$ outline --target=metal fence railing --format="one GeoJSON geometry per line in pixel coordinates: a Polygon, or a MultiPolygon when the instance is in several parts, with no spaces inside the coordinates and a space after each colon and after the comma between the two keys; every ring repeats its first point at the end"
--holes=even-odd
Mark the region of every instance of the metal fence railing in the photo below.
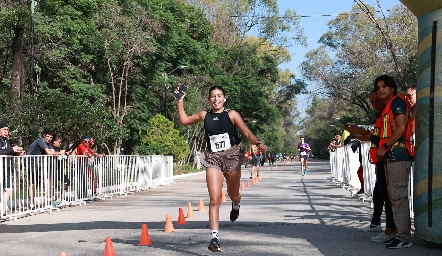
{"type": "Polygon", "coordinates": [[[173,156],[142,156],[138,155],[97,157],[90,158],[83,156],[0,156],[0,180],[1,202],[0,207],[2,219],[14,219],[34,213],[41,212],[50,212],[64,206],[71,205],[82,205],[91,200],[111,198],[116,195],[126,195],[162,185],[168,185],[173,182],[173,156]]]}
{"type": "MultiPolygon", "coordinates": [[[[372,203],[372,194],[376,180],[375,169],[375,165],[369,162],[368,154],[370,146],[370,142],[361,142],[361,148],[353,152],[350,145],[338,148],[334,151],[330,153],[331,176],[329,178],[334,184],[350,191],[352,196],[361,188],[361,185],[357,175],[357,171],[360,165],[359,158],[359,150],[361,150],[364,184],[364,194],[359,195],[359,199],[372,203]]],[[[412,166],[410,174],[410,180],[408,196],[409,197],[411,217],[414,218],[413,197],[413,172],[414,166],[412,166]]]]}

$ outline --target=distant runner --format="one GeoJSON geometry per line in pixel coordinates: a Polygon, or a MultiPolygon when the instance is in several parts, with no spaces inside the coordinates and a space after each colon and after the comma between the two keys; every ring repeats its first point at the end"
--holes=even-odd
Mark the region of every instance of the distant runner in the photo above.
{"type": "Polygon", "coordinates": [[[311,150],[310,145],[304,142],[304,137],[301,137],[300,140],[301,141],[298,145],[298,148],[301,166],[301,173],[303,177],[307,172],[308,159],[309,155],[308,151],[310,151],[311,150]]]}

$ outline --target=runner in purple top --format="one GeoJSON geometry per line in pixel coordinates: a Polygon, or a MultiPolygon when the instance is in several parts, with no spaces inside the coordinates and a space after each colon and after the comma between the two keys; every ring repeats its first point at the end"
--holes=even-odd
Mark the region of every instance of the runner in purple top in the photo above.
{"type": "Polygon", "coordinates": [[[304,141],[304,137],[301,137],[300,140],[301,141],[298,145],[298,148],[301,165],[301,173],[303,177],[306,173],[307,175],[307,168],[309,153],[307,152],[311,150],[310,146],[306,143],[304,141]]]}

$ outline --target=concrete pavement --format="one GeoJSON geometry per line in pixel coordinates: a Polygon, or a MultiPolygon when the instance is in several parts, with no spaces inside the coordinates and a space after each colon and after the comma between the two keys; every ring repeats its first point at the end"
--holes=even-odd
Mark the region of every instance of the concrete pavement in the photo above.
{"type": "MultiPolygon", "coordinates": [[[[220,211],[220,240],[223,255],[326,255],[330,256],[357,255],[411,255],[442,255],[442,249],[429,246],[417,237],[413,239],[413,247],[402,249],[386,249],[384,244],[370,242],[370,238],[378,233],[364,233],[359,230],[370,222],[372,210],[369,204],[351,196],[349,192],[332,184],[327,178],[330,172],[329,162],[309,161],[309,174],[302,178],[299,169],[299,161],[283,165],[261,167],[261,181],[242,191],[241,214],[235,223],[229,222],[230,200],[222,204],[220,211]]],[[[6,222],[0,225],[0,255],[59,255],[64,251],[68,256],[79,255],[103,255],[106,237],[111,237],[116,255],[212,255],[207,246],[211,238],[208,222],[208,196],[205,180],[205,172],[180,176],[175,179],[176,183],[127,196],[117,196],[112,199],[103,201],[95,201],[84,206],[69,207],[50,214],[45,213],[6,222]],[[192,203],[195,219],[186,219],[187,225],[177,225],[178,209],[182,207],[186,216],[188,202],[192,203]],[[141,227],[143,223],[147,223],[152,246],[138,246],[140,241],[141,227]],[[172,234],[164,232],[166,214],[171,214],[175,230],[172,234]],[[203,199],[207,211],[197,211],[199,198],[203,199]]],[[[242,180],[246,181],[249,177],[251,168],[242,170],[242,180]]]]}

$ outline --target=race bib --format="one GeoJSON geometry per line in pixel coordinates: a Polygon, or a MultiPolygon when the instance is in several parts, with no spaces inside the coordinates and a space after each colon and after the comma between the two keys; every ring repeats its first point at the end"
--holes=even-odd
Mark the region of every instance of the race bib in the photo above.
{"type": "Polygon", "coordinates": [[[209,136],[211,147],[212,152],[217,152],[229,149],[230,147],[231,149],[230,139],[228,133],[223,133],[225,134],[221,134],[209,136]]]}

